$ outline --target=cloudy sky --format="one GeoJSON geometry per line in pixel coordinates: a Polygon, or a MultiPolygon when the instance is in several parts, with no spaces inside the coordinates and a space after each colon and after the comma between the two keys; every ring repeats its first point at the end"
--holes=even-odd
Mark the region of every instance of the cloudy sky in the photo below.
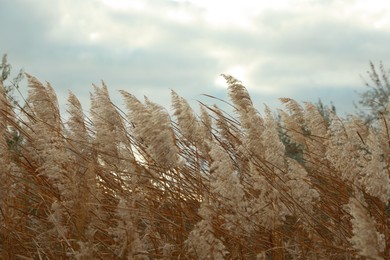
{"type": "Polygon", "coordinates": [[[7,53],[15,72],[20,68],[44,81],[50,82],[56,90],[62,109],[66,101],[68,90],[73,91],[88,109],[92,82],[98,84],[104,79],[116,104],[123,104],[117,90],[124,89],[142,99],[146,94],[151,100],[170,108],[170,88],[196,105],[196,99],[212,104],[213,100],[205,99],[201,94],[205,93],[226,99],[226,86],[219,76],[222,72],[230,74],[241,80],[251,93],[254,102],[261,111],[264,103],[272,107],[278,107],[278,97],[290,97],[300,101],[317,101],[319,97],[328,105],[332,100],[340,114],[350,113],[354,111],[352,100],[358,100],[357,92],[365,90],[361,76],[366,77],[370,59],[377,65],[380,61],[390,67],[389,45],[390,41],[390,3],[386,0],[276,0],[239,1],[193,0],[0,0],[0,54],[7,53]]]}

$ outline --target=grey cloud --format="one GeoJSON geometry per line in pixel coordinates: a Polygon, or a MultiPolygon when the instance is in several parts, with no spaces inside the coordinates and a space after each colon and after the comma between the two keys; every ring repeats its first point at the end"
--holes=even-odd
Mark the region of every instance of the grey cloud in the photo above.
{"type": "MultiPolygon", "coordinates": [[[[353,96],[353,90],[363,86],[358,75],[368,69],[368,60],[382,60],[386,63],[387,44],[390,39],[390,34],[341,21],[300,17],[293,13],[275,11],[262,14],[253,21],[259,27],[252,31],[246,31],[235,28],[212,28],[201,22],[194,24],[181,24],[162,18],[149,10],[144,13],[131,11],[122,12],[102,10],[102,6],[95,1],[90,1],[83,4],[100,10],[118,25],[124,25],[129,31],[124,33],[134,33],[133,28],[142,33],[142,28],[150,28],[162,35],[155,41],[146,46],[118,45],[114,43],[84,42],[76,37],[77,32],[59,39],[52,39],[50,35],[59,23],[58,19],[59,11],[51,1],[49,7],[54,9],[51,13],[26,1],[7,1],[0,10],[0,28],[6,40],[0,44],[0,51],[9,53],[10,61],[16,60],[16,67],[23,66],[29,72],[44,80],[50,81],[57,90],[60,100],[65,100],[68,88],[87,101],[91,84],[104,79],[112,90],[126,89],[142,98],[142,94],[148,95],[152,100],[169,107],[169,88],[173,89],[186,98],[193,100],[201,98],[200,93],[206,93],[226,99],[225,89],[214,88],[214,79],[227,67],[239,64],[252,64],[250,92],[259,103],[278,104],[277,97],[288,96],[301,100],[317,101],[320,96],[326,104],[332,100],[344,112],[352,109],[352,101],[348,109],[345,100],[353,96]],[[213,55],[210,50],[222,50],[229,54],[228,57],[213,55]],[[270,93],[261,88],[274,85],[274,91],[270,93]]],[[[157,13],[174,7],[193,8],[189,3],[167,2],[156,6],[157,13]]],[[[200,15],[202,10],[195,9],[195,16],[200,15]]],[[[119,93],[112,96],[119,102],[119,93]]],[[[39,3],[50,3],[43,0],[39,3]]]]}
{"type": "Polygon", "coordinates": [[[48,10],[50,10],[50,6],[43,8],[39,5],[39,1],[35,2],[27,1],[17,1],[2,1],[0,11],[0,28],[2,39],[1,49],[5,51],[26,55],[33,58],[40,55],[34,51],[36,51],[40,48],[44,49],[47,44],[47,31],[49,30],[53,18],[48,10]]]}

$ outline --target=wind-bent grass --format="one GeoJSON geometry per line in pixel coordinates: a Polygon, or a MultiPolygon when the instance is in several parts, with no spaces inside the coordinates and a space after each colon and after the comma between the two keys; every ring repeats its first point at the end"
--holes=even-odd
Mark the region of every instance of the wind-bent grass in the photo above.
{"type": "Polygon", "coordinates": [[[217,107],[201,104],[201,114],[197,116],[187,102],[172,91],[173,121],[165,109],[147,99],[143,103],[127,92],[122,92],[128,110],[126,115],[112,103],[106,86],[95,87],[91,99],[90,119],[86,116],[76,96],[70,93],[67,119],[64,123],[59,112],[55,91],[49,85],[45,86],[33,77],[28,76],[30,89],[26,105],[22,108],[12,104],[0,85],[0,252],[3,259],[123,259],[349,259],[363,257],[370,259],[388,259],[390,250],[389,215],[390,183],[389,167],[390,157],[389,111],[382,114],[376,128],[365,125],[359,118],[341,119],[333,114],[326,120],[315,106],[309,103],[302,106],[293,100],[283,98],[286,110],[280,111],[281,123],[266,108],[263,116],[257,112],[246,89],[234,78],[225,76],[232,105],[236,110],[237,115],[228,115],[217,107]]]}

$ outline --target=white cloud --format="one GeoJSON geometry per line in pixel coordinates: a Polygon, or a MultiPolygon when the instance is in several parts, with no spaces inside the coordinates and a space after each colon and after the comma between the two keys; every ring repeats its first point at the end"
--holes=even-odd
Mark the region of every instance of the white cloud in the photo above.
{"type": "Polygon", "coordinates": [[[122,0],[106,1],[102,0],[100,1],[83,1],[79,2],[67,1],[60,1],[57,8],[53,8],[53,12],[57,12],[58,19],[54,20],[49,35],[52,41],[87,45],[91,44],[103,46],[110,48],[130,48],[149,47],[159,42],[164,33],[160,29],[157,23],[153,24],[147,22],[148,19],[155,20],[159,20],[152,17],[159,11],[150,8],[145,1],[126,1],[122,0]]]}
{"type": "Polygon", "coordinates": [[[126,0],[101,0],[102,3],[106,6],[115,10],[121,11],[128,10],[134,10],[141,11],[146,9],[146,2],[142,0],[134,0],[130,1],[126,0]]]}

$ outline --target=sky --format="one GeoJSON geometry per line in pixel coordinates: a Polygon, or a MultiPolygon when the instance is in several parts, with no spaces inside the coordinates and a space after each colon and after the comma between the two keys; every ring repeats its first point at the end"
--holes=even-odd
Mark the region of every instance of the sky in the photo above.
{"type": "Polygon", "coordinates": [[[170,89],[185,97],[195,109],[199,100],[211,105],[217,101],[201,95],[206,94],[227,100],[226,85],[220,74],[229,74],[242,81],[247,88],[256,107],[262,112],[265,103],[272,108],[280,107],[279,97],[293,98],[300,102],[317,102],[319,98],[326,104],[333,102],[339,114],[343,115],[354,112],[353,100],[359,100],[358,93],[366,90],[363,78],[368,79],[369,61],[390,66],[389,46],[390,40],[390,2],[386,0],[263,0],[252,1],[184,0],[0,0],[0,54],[7,53],[15,75],[20,68],[44,82],[49,82],[57,92],[61,110],[66,111],[67,92],[71,91],[77,95],[86,110],[89,106],[89,93],[93,91],[92,84],[100,85],[102,79],[107,85],[114,103],[123,105],[119,90],[126,90],[142,100],[144,95],[170,110],[170,89]]]}

